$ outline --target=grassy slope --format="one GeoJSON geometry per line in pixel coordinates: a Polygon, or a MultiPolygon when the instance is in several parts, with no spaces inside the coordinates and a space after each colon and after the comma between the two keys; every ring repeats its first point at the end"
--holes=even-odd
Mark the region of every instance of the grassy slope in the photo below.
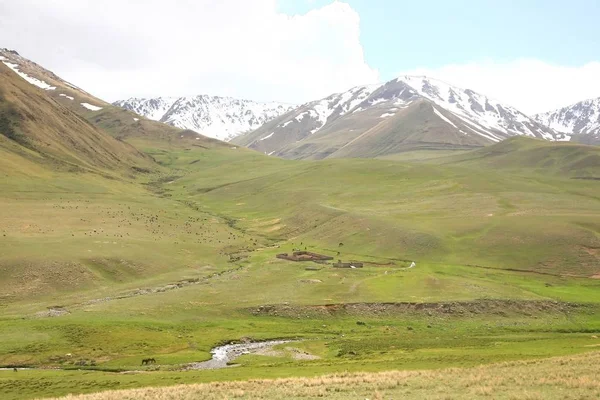
{"type": "Polygon", "coordinates": [[[61,173],[28,162],[16,170],[10,165],[21,165],[20,159],[2,158],[0,255],[1,271],[0,364],[72,366],[73,360],[94,360],[103,369],[138,369],[140,357],[155,356],[163,367],[205,359],[215,343],[247,336],[262,338],[301,336],[310,340],[296,345],[323,358],[309,362],[251,356],[241,359],[244,366],[224,371],[203,371],[186,374],[167,371],[138,375],[75,371],[0,371],[0,391],[7,399],[124,387],[283,376],[308,376],[330,372],[470,366],[489,362],[584,352],[598,342],[591,336],[600,329],[595,307],[567,310],[517,304],[502,311],[484,306],[479,312],[374,314],[370,310],[324,316],[301,306],[355,302],[450,302],[486,299],[551,300],[599,304],[599,281],[587,278],[598,272],[598,188],[587,181],[565,179],[559,176],[370,160],[334,160],[312,163],[279,160],[239,148],[170,145],[138,137],[135,142],[163,165],[161,171],[132,180],[108,180],[97,175],[61,173]],[[275,260],[274,254],[301,246],[344,258],[379,262],[360,270],[304,270],[309,264],[275,260]],[[161,288],[184,279],[199,279],[198,284],[129,298],[138,288],[161,288]],[[254,314],[259,305],[288,303],[296,308],[286,315],[254,314]],[[70,314],[55,318],[41,318],[40,313],[53,306],[63,306],[70,314]],[[415,260],[418,267],[406,270],[407,260],[415,260]]]}
{"type": "Polygon", "coordinates": [[[514,137],[496,145],[451,157],[438,159],[435,163],[458,165],[472,167],[481,167],[516,172],[527,170],[547,175],[551,174],[560,176],[586,178],[595,177],[600,177],[600,147],[570,143],[568,142],[554,143],[541,140],[521,137],[514,137]]]}
{"type": "Polygon", "coordinates": [[[4,65],[0,63],[0,134],[0,145],[5,151],[12,152],[39,163],[44,163],[50,168],[93,170],[97,171],[122,170],[136,166],[142,168],[151,168],[156,165],[150,158],[132,146],[115,139],[104,132],[97,129],[79,116],[59,104],[40,90],[25,81],[4,65]]]}
{"type": "MultiPolygon", "coordinates": [[[[47,109],[47,105],[43,105],[39,103],[48,103],[55,107],[57,103],[63,107],[60,112],[53,113],[55,119],[65,113],[65,109],[71,110],[72,114],[81,117],[95,127],[110,134],[116,138],[128,142],[138,144],[142,142],[147,146],[150,142],[154,147],[167,148],[174,147],[183,148],[191,146],[203,148],[209,148],[226,145],[220,141],[202,136],[190,131],[183,131],[174,127],[144,118],[134,113],[112,105],[75,86],[34,62],[12,52],[0,49],[0,54],[9,62],[14,63],[21,72],[52,85],[56,89],[42,91],[29,84],[13,72],[3,65],[0,66],[6,76],[10,77],[11,81],[35,95],[38,99],[37,104],[30,104],[31,110],[47,109]],[[101,109],[93,111],[81,105],[86,102],[101,109]]],[[[66,133],[78,132],[82,127],[62,127],[66,133]]],[[[29,112],[26,117],[31,118],[35,113],[29,112]]],[[[26,98],[20,94],[17,99],[26,98]]],[[[80,124],[84,121],[79,119],[80,124]]]]}
{"type": "Polygon", "coordinates": [[[571,136],[571,142],[579,143],[583,144],[592,145],[600,145],[600,131],[599,133],[591,134],[576,134],[571,136]]]}

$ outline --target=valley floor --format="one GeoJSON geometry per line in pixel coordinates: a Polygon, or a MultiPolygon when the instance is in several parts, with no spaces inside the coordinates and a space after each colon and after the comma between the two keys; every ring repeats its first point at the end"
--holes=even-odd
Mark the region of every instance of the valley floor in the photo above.
{"type": "Polygon", "coordinates": [[[440,398],[478,398],[498,394],[513,399],[526,392],[532,398],[595,398],[599,388],[591,378],[600,340],[600,279],[596,279],[600,254],[600,190],[596,182],[536,173],[528,174],[378,160],[341,160],[311,163],[298,163],[265,157],[240,149],[157,149],[137,143],[162,164],[163,172],[124,181],[94,175],[33,172],[27,177],[7,174],[0,186],[0,367],[29,367],[33,369],[0,370],[0,398],[27,399],[114,390],[216,382],[206,386],[147,390],[149,398],[192,398],[207,389],[223,390],[221,397],[257,398],[256,387],[264,389],[264,398],[320,396],[372,398],[405,396],[440,398]],[[245,354],[235,361],[241,366],[216,370],[187,371],[184,366],[210,359],[211,348],[233,341],[293,339],[264,354],[245,354]],[[353,263],[362,261],[364,268],[341,268],[305,261],[294,262],[275,257],[299,248],[353,263]],[[260,384],[255,379],[291,379],[260,384]],[[141,366],[146,358],[155,358],[156,364],[141,366]],[[334,373],[339,377],[313,378],[334,373]]]}

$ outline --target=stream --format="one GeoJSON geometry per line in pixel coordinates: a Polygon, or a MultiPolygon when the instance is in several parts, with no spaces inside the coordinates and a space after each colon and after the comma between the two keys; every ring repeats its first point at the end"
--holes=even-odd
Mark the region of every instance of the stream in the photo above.
{"type": "MultiPolygon", "coordinates": [[[[287,343],[296,342],[299,340],[270,340],[266,341],[223,345],[211,349],[212,359],[207,361],[190,363],[184,366],[183,370],[195,370],[218,369],[226,368],[234,366],[228,364],[241,356],[247,354],[257,353],[262,351],[269,350],[274,346],[287,343]]],[[[59,368],[42,368],[18,367],[19,370],[61,369],[59,368]]],[[[13,367],[1,367],[0,371],[13,371],[13,367]]],[[[141,371],[126,371],[129,373],[141,371]]]]}
{"type": "Polygon", "coordinates": [[[247,354],[251,354],[261,350],[267,349],[277,345],[293,342],[293,340],[271,340],[269,341],[234,344],[229,344],[216,347],[211,350],[212,359],[207,361],[199,362],[188,364],[186,369],[190,370],[213,369],[218,369],[230,367],[229,363],[241,356],[247,354]]]}

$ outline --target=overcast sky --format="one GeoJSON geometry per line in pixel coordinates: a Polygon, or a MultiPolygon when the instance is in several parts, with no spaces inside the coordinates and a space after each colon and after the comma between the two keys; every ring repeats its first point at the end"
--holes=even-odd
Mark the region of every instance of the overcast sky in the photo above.
{"type": "Polygon", "coordinates": [[[388,80],[405,73],[426,74],[491,96],[529,113],[544,111],[592,97],[600,97],[600,26],[597,22],[600,10],[596,0],[503,2],[471,0],[445,1],[352,0],[342,1],[320,0],[0,0],[0,47],[12,48],[71,82],[108,101],[126,98],[207,94],[296,103],[314,100],[358,85],[388,80]]]}

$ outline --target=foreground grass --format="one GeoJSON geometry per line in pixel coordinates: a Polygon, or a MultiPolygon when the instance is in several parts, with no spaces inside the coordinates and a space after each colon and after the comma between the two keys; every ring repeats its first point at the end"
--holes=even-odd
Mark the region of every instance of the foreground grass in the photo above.
{"type": "Polygon", "coordinates": [[[517,307],[505,314],[454,315],[418,313],[375,317],[367,315],[333,316],[322,318],[250,317],[230,312],[222,317],[206,315],[207,311],[190,312],[186,318],[181,309],[167,321],[134,318],[126,320],[111,314],[104,317],[75,313],[71,316],[42,320],[15,322],[7,321],[0,326],[3,336],[0,352],[6,355],[5,361],[21,360],[62,367],[67,369],[0,371],[0,391],[3,399],[25,399],[121,389],[220,381],[224,382],[271,378],[310,377],[335,373],[435,369],[454,367],[464,368],[500,362],[570,355],[592,351],[599,346],[600,321],[594,308],[577,312],[538,312],[527,310],[527,315],[519,315],[517,307]],[[301,336],[305,341],[288,345],[321,358],[313,360],[295,360],[286,355],[278,356],[246,355],[235,361],[241,366],[222,370],[180,371],[181,364],[208,359],[210,347],[224,340],[239,339],[242,335],[258,339],[301,336]],[[97,367],[79,367],[71,364],[73,360],[96,359],[97,367]],[[159,366],[141,367],[140,360],[147,357],[156,357],[159,366]]]}
{"type": "Polygon", "coordinates": [[[300,399],[322,397],[333,399],[374,399],[397,398],[458,399],[564,399],[596,399],[600,397],[600,383],[597,379],[597,366],[600,361],[600,353],[594,352],[570,357],[562,357],[540,360],[511,362],[472,368],[458,368],[428,371],[393,371],[378,373],[344,373],[312,378],[297,378],[270,380],[255,380],[243,382],[225,382],[106,392],[87,395],[62,397],[73,400],[159,399],[163,400],[212,399],[300,399]]]}

